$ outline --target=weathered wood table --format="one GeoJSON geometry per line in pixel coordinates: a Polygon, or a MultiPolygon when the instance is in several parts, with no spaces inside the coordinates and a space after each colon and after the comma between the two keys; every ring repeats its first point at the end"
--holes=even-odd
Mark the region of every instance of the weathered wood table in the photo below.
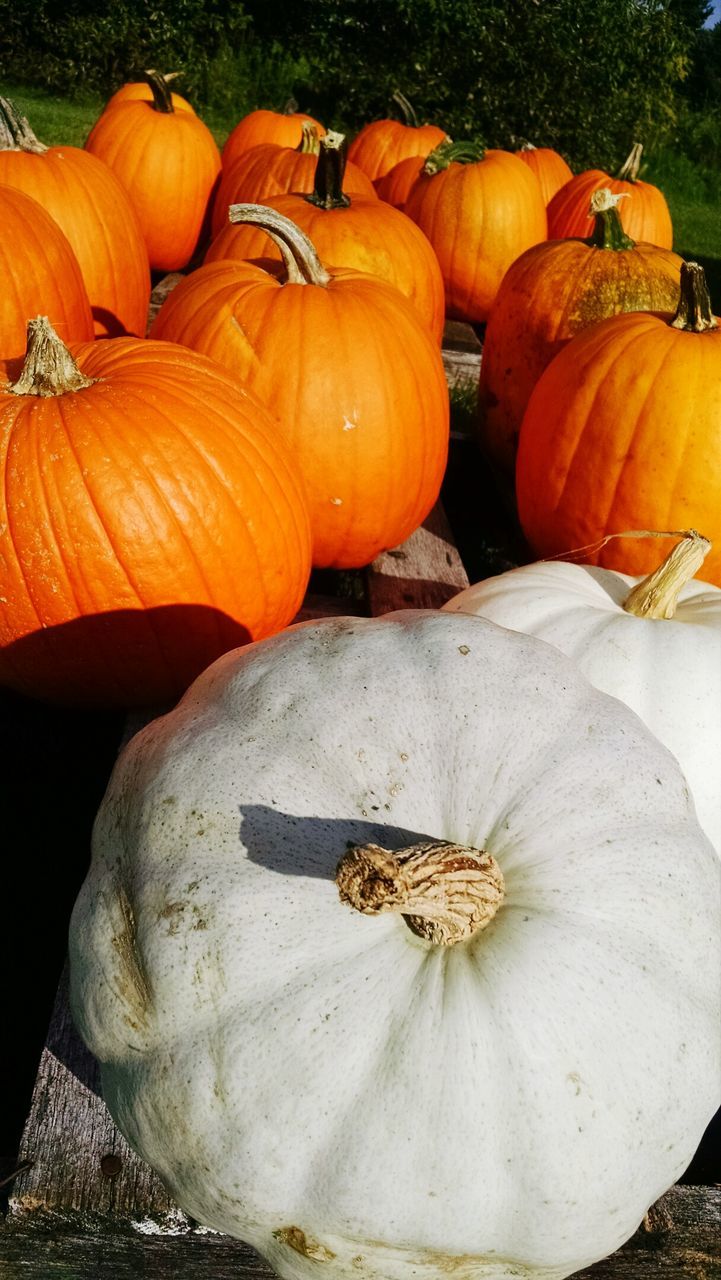
{"type": "MultiPolygon", "coordinates": [[[[240,1277],[272,1277],[270,1269],[247,1245],[193,1223],[174,1205],[157,1177],[129,1148],[111,1120],[100,1096],[97,1065],[76,1035],[68,1009],[65,978],[59,989],[23,1135],[5,1223],[0,1229],[0,1280],[163,1280],[185,1276],[198,1280],[228,1280],[240,1277]]],[[[421,528],[401,546],[384,554],[361,574],[335,575],[335,592],[309,594],[299,619],[344,614],[379,615],[397,608],[437,608],[469,582],[444,513],[440,504],[421,528]]],[[[649,1210],[639,1231],[617,1254],[578,1274],[585,1280],[721,1280],[721,1186],[676,1186],[649,1210]]],[[[480,353],[471,331],[459,335],[461,359],[455,362],[452,339],[445,352],[448,377],[477,375],[480,353]]]]}

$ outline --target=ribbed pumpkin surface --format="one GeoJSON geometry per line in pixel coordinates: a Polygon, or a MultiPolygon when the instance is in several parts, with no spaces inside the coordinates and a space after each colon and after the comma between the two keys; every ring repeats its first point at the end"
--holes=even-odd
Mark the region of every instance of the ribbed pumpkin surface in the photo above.
{"type": "Polygon", "coordinates": [[[402,160],[417,155],[426,156],[448,136],[436,125],[411,126],[389,119],[369,123],[364,126],[349,146],[349,159],[360,168],[375,182],[402,160]]]}
{"type": "Polygon", "coordinates": [[[526,147],[516,151],[515,155],[523,161],[535,175],[540,185],[544,200],[547,205],[557,191],[569,181],[573,176],[571,169],[563,157],[557,152],[551,148],[539,147],[526,147]]]}
{"type": "Polygon", "coordinates": [[[673,230],[669,210],[664,196],[657,187],[639,180],[631,182],[612,177],[600,170],[591,169],[575,176],[558,191],[548,205],[548,239],[567,237],[586,237],[592,232],[592,219],[587,215],[592,194],[604,186],[614,194],[622,193],[629,197],[621,202],[619,209],[623,228],[633,239],[671,249],[673,242],[673,230]]]}
{"type": "Polygon", "coordinates": [[[0,293],[0,359],[13,359],[25,352],[27,321],[39,314],[47,315],[64,342],[92,340],[93,322],[88,297],[78,262],[66,237],[53,219],[36,200],[13,187],[0,186],[0,273],[3,283],[0,293]]]}
{"type": "Polygon", "coordinates": [[[96,336],[144,335],[150,292],[150,274],[147,251],[140,223],[125,189],[110,168],[88,152],[75,147],[52,147],[41,155],[19,150],[0,150],[0,182],[23,191],[41,204],[62,229],[74,252],[81,270],[92,309],[96,336]]]}
{"type": "Polygon", "coordinates": [[[269,143],[290,148],[297,148],[301,141],[304,124],[313,125],[319,137],[325,134],[325,127],[308,114],[300,112],[282,113],[259,108],[245,116],[234,128],[229,135],[223,147],[222,158],[224,168],[229,166],[239,155],[258,145],[269,143]]]}
{"type": "Polygon", "coordinates": [[[109,165],[125,188],[138,215],[145,238],[151,269],[167,271],[180,269],[188,263],[202,235],[212,193],[221,167],[219,152],[211,133],[195,114],[184,110],[163,113],[146,101],[128,101],[102,114],[88,137],[86,149],[109,165]]]}
{"type": "Polygon", "coordinates": [[[45,398],[0,391],[0,681],[27,694],[73,705],[137,705],[162,702],[177,696],[206,665],[230,648],[275,632],[292,620],[302,600],[309,570],[310,549],[307,512],[290,462],[268,411],[226,372],[187,349],[133,339],[114,339],[73,350],[83,374],[100,380],[83,390],[45,398]]]}
{"type": "MultiPolygon", "coordinates": [[[[374,275],[393,285],[410,300],[439,343],[443,335],[445,304],[443,281],[437,258],[425,235],[409,218],[381,201],[353,195],[347,208],[325,209],[312,204],[301,195],[290,194],[266,199],[264,203],[293,220],[311,239],[322,261],[374,275]]],[[[259,227],[228,223],[213,242],[206,256],[206,262],[228,258],[281,260],[280,250],[259,227]]]]}
{"type": "Polygon", "coordinates": [[[205,264],[177,286],[158,314],[151,336],[187,343],[242,376],[270,407],[297,462],[307,490],[313,531],[314,565],[348,567],[365,565],[381,551],[402,542],[425,518],[438,496],[447,456],[449,407],[446,381],[438,347],[408,301],[385,282],[347,270],[336,270],[328,287],[280,282],[253,264],[226,260],[205,264]]]}

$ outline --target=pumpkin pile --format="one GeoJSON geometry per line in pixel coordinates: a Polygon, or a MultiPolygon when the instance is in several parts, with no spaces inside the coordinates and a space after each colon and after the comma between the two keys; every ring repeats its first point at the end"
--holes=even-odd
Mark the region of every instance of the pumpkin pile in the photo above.
{"type": "Polygon", "coordinates": [[[70,923],[71,998],[76,1024],[101,1065],[103,1093],[116,1124],[197,1222],[251,1242],[282,1276],[410,1280],[458,1270],[471,1280],[561,1280],[620,1247],[657,1197],[683,1173],[720,1098],[721,803],[714,773],[721,702],[721,544],[718,452],[721,340],[698,270],[620,219],[647,200],[634,158],[620,182],[575,179],[549,148],[513,153],[449,139],[437,124],[370,122],[351,143],[304,113],[255,111],[236,125],[221,155],[203,121],[157,70],[112,98],[82,150],[46,148],[0,99],[0,206],[6,221],[0,400],[0,682],[29,696],[82,707],[178,705],[137,734],[120,756],[95,824],[92,862],[70,923]],[[449,448],[449,397],[439,340],[446,316],[487,324],[479,433],[496,466],[515,477],[519,517],[533,553],[554,556],[592,542],[599,565],[533,564],[472,588],[444,608],[295,624],[312,568],[360,568],[416,531],[438,499],[449,448]],[[586,239],[553,219],[581,189],[596,222],[586,239]],[[145,334],[150,273],[184,272],[145,334]],[[665,561],[646,530],[688,530],[665,561]],[[93,262],[95,223],[107,257],[93,262]]]}

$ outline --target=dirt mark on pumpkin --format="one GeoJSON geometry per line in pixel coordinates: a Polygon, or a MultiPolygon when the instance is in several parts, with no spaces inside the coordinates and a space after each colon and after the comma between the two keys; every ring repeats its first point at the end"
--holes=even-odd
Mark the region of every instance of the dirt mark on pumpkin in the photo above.
{"type": "Polygon", "coordinates": [[[304,1232],[296,1226],[289,1226],[274,1230],[273,1235],[276,1240],[287,1245],[303,1256],[311,1260],[325,1262],[333,1260],[336,1255],[304,1232]]]}
{"type": "Polygon", "coordinates": [[[112,937],[112,945],[118,954],[121,965],[121,980],[119,984],[120,993],[126,999],[141,1022],[146,1020],[151,998],[150,984],[138,946],[136,924],[132,906],[124,887],[121,883],[117,889],[117,903],[122,917],[123,928],[112,937]]]}

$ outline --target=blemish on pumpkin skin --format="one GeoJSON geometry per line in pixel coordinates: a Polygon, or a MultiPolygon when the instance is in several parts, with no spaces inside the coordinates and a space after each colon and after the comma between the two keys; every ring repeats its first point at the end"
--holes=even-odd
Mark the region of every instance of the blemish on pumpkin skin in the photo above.
{"type": "Polygon", "coordinates": [[[124,923],[121,931],[113,936],[112,945],[118,954],[121,964],[121,972],[119,984],[120,993],[133,1007],[134,1019],[126,1018],[133,1028],[139,1030],[137,1019],[142,1023],[146,1018],[151,999],[151,986],[138,948],[136,923],[132,906],[124,887],[121,883],[117,888],[117,903],[124,923]]]}
{"type": "Polygon", "coordinates": [[[286,1244],[304,1257],[316,1261],[325,1262],[332,1261],[337,1255],[294,1225],[277,1229],[273,1233],[273,1237],[281,1243],[286,1244]]]}

